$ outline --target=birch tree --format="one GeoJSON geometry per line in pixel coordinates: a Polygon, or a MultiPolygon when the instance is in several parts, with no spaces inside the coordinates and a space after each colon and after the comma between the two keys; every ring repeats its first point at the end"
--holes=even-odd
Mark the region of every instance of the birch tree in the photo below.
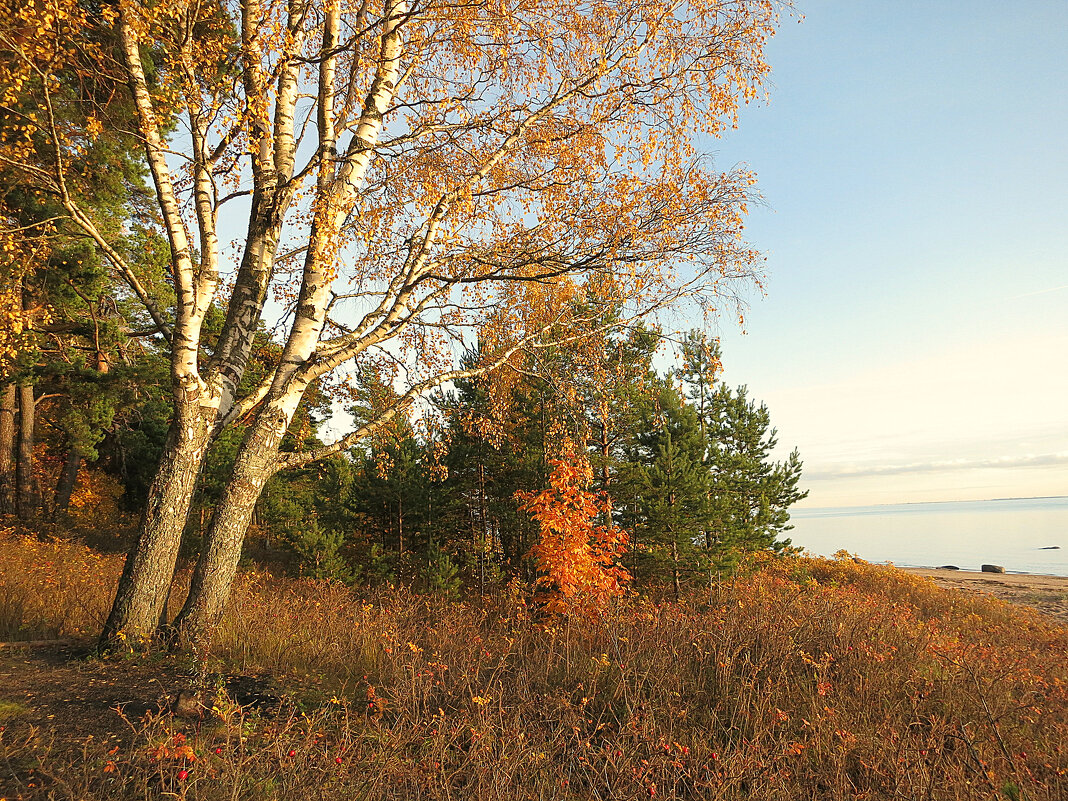
{"type": "Polygon", "coordinates": [[[103,638],[140,640],[152,634],[170,585],[183,526],[204,453],[217,433],[238,419],[247,426],[234,471],[209,526],[179,623],[205,637],[224,607],[254,503],[271,474],[342,452],[379,429],[435,386],[521,361],[530,350],[592,328],[587,320],[568,319],[578,309],[621,326],[682,304],[713,308],[732,283],[754,277],[760,259],[740,237],[754,178],[742,169],[717,172],[700,154],[701,145],[735,123],[739,104],[756,97],[767,71],[762,49],[777,20],[770,0],[704,0],[666,4],[647,0],[246,0],[126,2],[105,6],[97,17],[68,0],[39,0],[7,24],[3,46],[39,101],[25,116],[48,145],[49,164],[26,170],[109,260],[170,343],[174,422],[103,638]],[[173,313],[79,199],[66,155],[79,138],[55,112],[55,54],[86,22],[104,31],[94,46],[103,70],[127,87],[169,251],[173,313]],[[344,382],[347,372],[378,369],[398,388],[396,402],[329,445],[299,454],[279,447],[304,391],[316,381],[344,382]],[[283,353],[277,368],[246,396],[237,395],[255,329],[264,320],[280,333],[283,353]],[[213,302],[226,309],[222,334],[209,350],[200,329],[213,302]],[[460,366],[459,355],[477,342],[480,362],[460,366]],[[46,53],[37,42],[59,43],[46,53]]]}

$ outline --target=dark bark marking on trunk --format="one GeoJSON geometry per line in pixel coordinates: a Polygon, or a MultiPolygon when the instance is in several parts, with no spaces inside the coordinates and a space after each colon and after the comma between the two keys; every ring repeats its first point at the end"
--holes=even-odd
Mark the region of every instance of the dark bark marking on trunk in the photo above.
{"type": "Polygon", "coordinates": [[[34,484],[34,449],[35,405],[33,385],[27,381],[21,381],[17,387],[19,415],[16,473],[16,513],[20,520],[29,520],[36,516],[38,506],[34,484]]]}
{"type": "Polygon", "coordinates": [[[179,414],[173,423],[156,476],[151,487],[136,546],[128,554],[112,609],[101,637],[101,645],[106,648],[121,647],[141,648],[155,634],[164,607],[172,580],[193,491],[200,473],[209,435],[202,421],[191,420],[187,409],[185,414],[179,414]]]}
{"type": "Polygon", "coordinates": [[[14,471],[15,459],[14,455],[15,439],[15,418],[17,399],[17,389],[14,383],[4,386],[0,393],[0,513],[9,513],[14,510],[15,482],[14,471]]]}

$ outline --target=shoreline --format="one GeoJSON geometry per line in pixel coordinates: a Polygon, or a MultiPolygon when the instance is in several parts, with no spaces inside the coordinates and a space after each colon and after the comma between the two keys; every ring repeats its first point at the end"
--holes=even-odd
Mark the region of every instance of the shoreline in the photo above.
{"type": "Polygon", "coordinates": [[[1003,573],[994,573],[962,568],[955,570],[936,567],[916,566],[903,566],[894,564],[896,568],[910,573],[932,577],[957,577],[963,580],[988,579],[1001,581],[1007,580],[1011,583],[1026,583],[1034,581],[1042,582],[1048,580],[1054,583],[1062,583],[1068,586],[1068,576],[1020,571],[1007,571],[1003,573]]]}
{"type": "Polygon", "coordinates": [[[936,568],[898,567],[901,571],[931,579],[940,587],[964,592],[985,594],[1019,605],[1026,606],[1056,618],[1062,622],[1068,623],[1068,576],[1027,573],[987,573],[971,570],[948,570],[936,568]]]}

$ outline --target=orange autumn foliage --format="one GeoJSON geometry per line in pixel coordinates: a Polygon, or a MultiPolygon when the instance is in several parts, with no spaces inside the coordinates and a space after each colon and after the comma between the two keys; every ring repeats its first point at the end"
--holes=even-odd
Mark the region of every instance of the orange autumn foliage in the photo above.
{"type": "Polygon", "coordinates": [[[112,531],[116,531],[129,524],[120,508],[120,500],[124,491],[122,484],[114,477],[100,470],[84,467],[79,473],[77,482],[70,498],[68,513],[70,520],[76,525],[112,531]]]}
{"type": "Polygon", "coordinates": [[[710,314],[735,294],[734,284],[759,281],[763,258],[742,237],[755,177],[745,169],[718,170],[703,156],[708,140],[736,125],[739,107],[760,95],[769,70],[763,50],[778,23],[779,5],[769,0],[702,0],[670,5],[646,0],[339,3],[335,2],[191,3],[180,0],[94,4],[68,0],[18,0],[0,20],[0,113],[24,121],[22,134],[0,137],[0,170],[16,184],[50,199],[125,281],[169,347],[175,425],[192,434],[168,444],[106,633],[151,638],[179,549],[202,460],[218,434],[241,421],[245,432],[204,537],[197,575],[182,621],[206,633],[223,610],[259,494],[273,473],[339,455],[377,435],[434,389],[502,367],[523,369],[521,352],[543,352],[574,340],[571,330],[622,329],[672,309],[710,314]],[[155,231],[168,242],[167,282],[117,235],[110,215],[87,201],[93,187],[82,176],[91,143],[114,127],[143,146],[155,231]],[[397,366],[396,398],[330,443],[292,451],[285,436],[309,387],[345,383],[380,364],[397,366]],[[245,373],[260,326],[285,332],[279,366],[247,383],[245,373]],[[457,358],[477,342],[478,360],[457,358]],[[249,233],[231,244],[233,224],[249,233]],[[235,218],[224,205],[243,197],[235,218]],[[124,105],[109,114],[111,96],[124,105]]]}
{"type": "Polygon", "coordinates": [[[552,467],[548,488],[537,493],[521,492],[517,494],[522,510],[529,513],[540,525],[540,536],[532,551],[541,573],[537,583],[553,589],[554,597],[549,606],[550,611],[594,614],[604,610],[611,599],[622,595],[630,576],[619,564],[628,542],[628,535],[615,525],[596,523],[600,511],[606,507],[605,499],[587,489],[592,478],[592,470],[587,457],[567,438],[561,446],[560,455],[549,462],[552,467]]]}

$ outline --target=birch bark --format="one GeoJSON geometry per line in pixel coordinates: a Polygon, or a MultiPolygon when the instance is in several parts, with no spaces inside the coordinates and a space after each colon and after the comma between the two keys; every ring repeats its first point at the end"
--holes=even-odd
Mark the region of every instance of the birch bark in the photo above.
{"type": "MultiPolygon", "coordinates": [[[[202,374],[201,328],[219,285],[217,218],[219,205],[207,135],[211,111],[201,103],[192,50],[196,44],[189,35],[181,43],[178,61],[185,73],[186,103],[192,144],[193,208],[197,222],[199,262],[194,262],[193,251],[177,197],[156,112],[141,59],[140,35],[128,9],[118,23],[130,88],[137,109],[146,154],[171,250],[173,282],[177,300],[171,340],[171,376],[176,412],[141,521],[136,545],[129,553],[101,640],[102,644],[140,647],[154,634],[169,592],[192,497],[207,451],[221,427],[216,424],[229,411],[245,369],[273,274],[275,253],[286,212],[300,184],[292,179],[297,66],[291,59],[278,74],[279,91],[273,125],[265,109],[250,113],[259,142],[253,164],[253,195],[244,250],[219,340],[202,374]]],[[[243,36],[247,41],[245,73],[248,86],[266,92],[254,35],[260,7],[253,1],[243,6],[243,36]]],[[[290,38],[291,46],[299,51],[301,38],[297,29],[290,38]]],[[[289,8],[299,18],[305,5],[292,1],[289,8]]]]}
{"type": "Polygon", "coordinates": [[[691,298],[706,312],[721,280],[750,277],[758,258],[739,237],[752,177],[742,172],[714,174],[697,157],[699,135],[724,131],[767,72],[762,46],[775,26],[775,8],[766,0],[724,0],[663,6],[640,0],[608,0],[594,5],[556,0],[484,3],[312,0],[237,0],[228,4],[120,3],[117,25],[122,71],[133,100],[162,228],[169,240],[174,309],[152,297],[152,286],[66,187],[63,152],[77,150],[78,139],[48,107],[56,174],[42,178],[76,224],[124,277],[170,344],[174,422],[104,634],[105,645],[151,638],[171,583],[183,528],[205,453],[220,430],[239,420],[246,428],[233,475],[208,529],[180,622],[208,633],[225,602],[255,501],[272,472],[338,454],[378,430],[433,386],[499,368],[522,351],[567,344],[569,313],[579,330],[618,308],[617,326],[691,298]],[[306,388],[348,364],[393,370],[399,398],[361,428],[305,453],[281,453],[280,446],[306,388]],[[247,393],[241,384],[269,293],[284,307],[276,330],[286,327],[279,363],[247,393]],[[242,218],[243,240],[228,254],[219,222],[231,208],[242,218]],[[216,340],[204,342],[205,315],[216,301],[225,309],[216,340]],[[484,357],[476,367],[454,369],[457,354],[477,342],[484,357]],[[231,282],[219,280],[232,254],[236,267],[231,282]],[[146,70],[141,57],[151,49],[155,69],[146,70]]]}
{"type": "Polygon", "coordinates": [[[232,476],[213,514],[194,572],[189,595],[175,623],[196,638],[207,639],[224,608],[240,558],[244,537],[264,483],[279,468],[278,449],[310,381],[302,372],[314,355],[324,328],[337,256],[337,242],[341,227],[350,210],[382,129],[382,119],[392,102],[399,77],[402,50],[401,21],[408,8],[404,0],[387,0],[377,67],[351,147],[342,159],[337,159],[337,135],[334,108],[337,51],[341,12],[337,4],[325,8],[317,94],[318,167],[315,206],[294,320],[262,409],[256,415],[238,453],[232,476]]]}

